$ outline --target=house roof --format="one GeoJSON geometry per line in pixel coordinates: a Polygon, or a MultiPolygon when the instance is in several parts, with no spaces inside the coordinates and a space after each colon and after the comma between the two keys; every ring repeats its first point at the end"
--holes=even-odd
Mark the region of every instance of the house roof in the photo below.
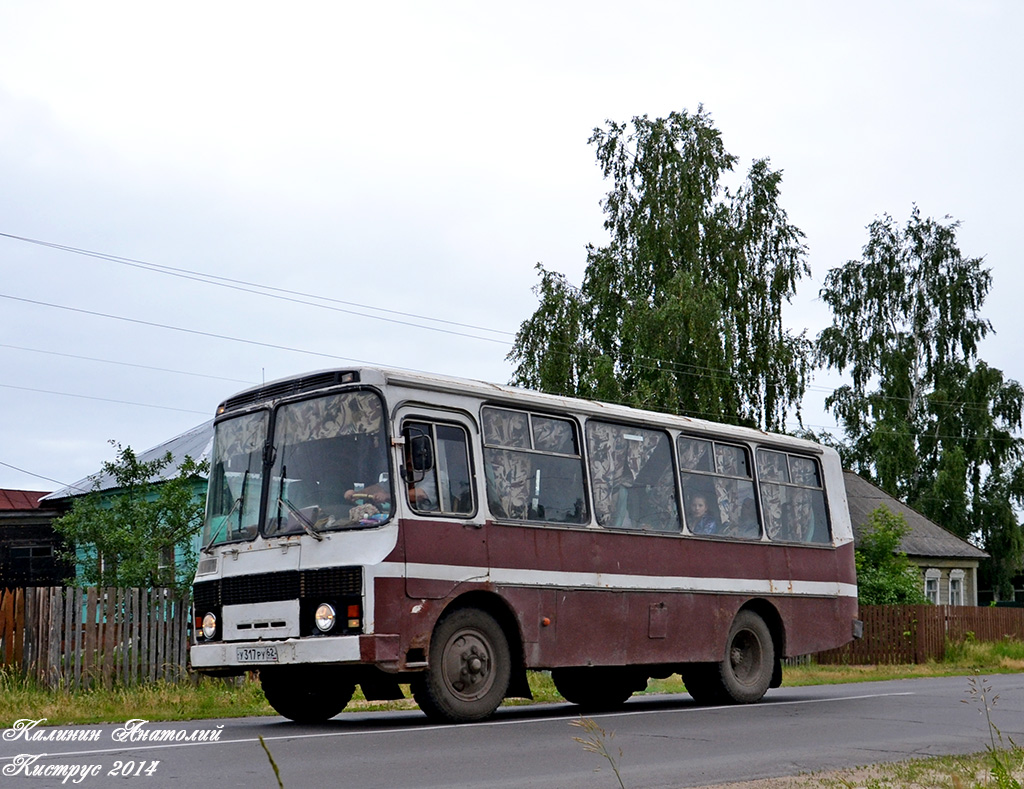
{"type": "MultiPolygon", "coordinates": [[[[208,458],[212,447],[213,433],[213,419],[204,423],[138,455],[139,462],[146,462],[157,459],[170,452],[172,456],[172,463],[161,473],[151,478],[149,482],[158,482],[174,476],[187,455],[197,462],[208,458]]],[[[113,489],[116,485],[112,475],[98,472],[71,485],[45,496],[45,501],[56,501],[82,495],[91,492],[98,487],[100,491],[113,489]]]]}
{"type": "Polygon", "coordinates": [[[901,541],[901,549],[909,556],[945,558],[959,558],[976,560],[989,557],[987,553],[955,535],[853,472],[847,470],[844,474],[851,520],[857,537],[868,521],[872,512],[883,504],[892,512],[903,516],[910,530],[901,541]]]}
{"type": "Polygon", "coordinates": [[[46,491],[35,491],[0,489],[0,511],[31,510],[38,509],[40,500],[44,497],[48,495],[46,491]]]}

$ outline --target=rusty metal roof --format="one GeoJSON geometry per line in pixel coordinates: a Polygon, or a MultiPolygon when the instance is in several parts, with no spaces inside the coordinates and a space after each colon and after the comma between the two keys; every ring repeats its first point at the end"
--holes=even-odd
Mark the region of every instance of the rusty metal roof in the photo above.
{"type": "Polygon", "coordinates": [[[853,472],[845,471],[844,475],[852,525],[857,538],[869,519],[871,512],[884,504],[892,513],[902,515],[910,529],[901,542],[901,550],[909,556],[981,560],[988,557],[987,553],[957,536],[853,472]]]}
{"type": "MultiPolygon", "coordinates": [[[[160,458],[168,452],[172,454],[172,462],[162,473],[148,481],[155,482],[174,476],[187,455],[197,462],[208,458],[212,447],[213,433],[213,419],[204,423],[157,446],[138,454],[138,461],[145,462],[160,458]]],[[[114,478],[108,474],[98,472],[44,497],[49,502],[81,496],[94,490],[108,490],[116,487],[114,478]]]]}
{"type": "Polygon", "coordinates": [[[12,490],[6,489],[0,489],[0,511],[31,510],[38,509],[40,500],[44,497],[48,495],[48,492],[42,491],[12,490]]]}

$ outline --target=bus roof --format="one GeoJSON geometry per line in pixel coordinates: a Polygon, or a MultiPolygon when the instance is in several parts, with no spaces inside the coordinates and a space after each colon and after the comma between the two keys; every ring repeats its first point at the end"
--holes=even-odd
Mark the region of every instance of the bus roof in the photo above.
{"type": "Polygon", "coordinates": [[[704,433],[712,433],[723,438],[747,440],[783,439],[787,445],[800,445],[805,451],[822,452],[823,446],[808,440],[782,434],[770,433],[762,430],[600,401],[561,396],[513,386],[424,372],[380,367],[356,366],[319,370],[275,380],[240,392],[224,401],[218,410],[218,415],[237,408],[265,403],[303,393],[356,382],[381,386],[393,386],[426,391],[438,391],[453,395],[472,397],[493,403],[558,412],[569,411],[599,418],[624,420],[704,433]]]}

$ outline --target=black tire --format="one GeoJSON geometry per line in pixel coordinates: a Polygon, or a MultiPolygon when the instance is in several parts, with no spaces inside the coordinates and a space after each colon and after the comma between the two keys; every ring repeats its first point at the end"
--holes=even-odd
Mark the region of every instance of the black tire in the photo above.
{"type": "Polygon", "coordinates": [[[719,663],[702,663],[700,664],[690,664],[681,670],[681,676],[686,689],[697,704],[704,705],[715,705],[724,703],[727,698],[722,682],[719,663]]]}
{"type": "Polygon", "coordinates": [[[775,663],[774,646],[770,631],[763,619],[752,611],[743,610],[736,616],[729,633],[725,658],[720,665],[721,686],[728,699],[734,703],[752,703],[760,700],[766,693],[771,683],[775,663]]]}
{"type": "Polygon", "coordinates": [[[507,639],[501,627],[491,615],[476,609],[464,607],[444,616],[434,629],[429,648],[429,668],[412,683],[413,696],[422,710],[433,721],[456,723],[482,720],[491,716],[506,696],[511,676],[511,657],[507,639]]]}
{"type": "Polygon", "coordinates": [[[261,684],[268,703],[282,716],[299,723],[315,723],[329,720],[342,711],[351,699],[356,684],[349,680],[341,669],[322,666],[304,666],[283,668],[265,668],[260,671],[261,684]]]}
{"type": "Polygon", "coordinates": [[[644,688],[647,678],[626,668],[614,667],[568,667],[552,669],[551,676],[556,689],[566,700],[588,711],[602,711],[620,708],[636,691],[644,688]]]}

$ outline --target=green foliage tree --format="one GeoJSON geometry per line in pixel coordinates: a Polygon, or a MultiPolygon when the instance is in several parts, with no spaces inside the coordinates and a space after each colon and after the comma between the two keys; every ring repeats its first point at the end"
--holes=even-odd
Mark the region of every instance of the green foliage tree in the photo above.
{"type": "Polygon", "coordinates": [[[894,514],[883,505],[872,512],[859,538],[859,544],[855,552],[855,558],[858,581],[858,599],[860,604],[871,605],[923,604],[929,602],[923,592],[920,572],[908,559],[900,547],[902,538],[908,533],[909,527],[902,515],[894,514]]]}
{"type": "Polygon", "coordinates": [[[587,267],[581,289],[539,264],[538,309],[521,326],[509,357],[516,365],[512,383],[559,394],[606,399],[659,410],[780,429],[789,410],[797,410],[807,382],[812,343],[782,328],[782,307],[794,294],[797,281],[808,273],[802,232],[790,223],[779,203],[780,172],[771,170],[768,160],[755,160],[742,184],[733,192],[722,184],[738,159],[727,152],[710,117],[701,106],[696,114],[672,113],[666,118],[634,117],[631,124],[609,122],[590,136],[601,169],[611,186],[602,204],[610,240],[604,247],[587,246],[587,267]]]}
{"type": "Polygon", "coordinates": [[[1024,502],[1024,447],[1018,435],[1024,414],[1024,388],[978,358],[978,345],[993,329],[981,313],[992,279],[981,258],[964,258],[956,242],[957,222],[922,218],[916,205],[903,228],[887,215],[871,223],[862,256],[830,271],[820,294],[833,312],[833,323],[818,336],[817,353],[821,363],[851,375],[852,383],[837,388],[826,401],[846,433],[840,449],[848,466],[964,538],[977,538],[994,557],[994,584],[1005,595],[1013,574],[1020,568],[1024,543],[1013,510],[1024,502]]]}
{"type": "Polygon", "coordinates": [[[186,456],[175,475],[157,483],[151,481],[163,473],[174,462],[170,453],[150,461],[140,461],[133,449],[111,442],[117,449],[116,459],[103,464],[102,474],[111,476],[115,483],[111,490],[101,492],[98,480],[89,494],[75,500],[70,511],[53,522],[54,527],[72,548],[64,557],[78,567],[79,577],[70,581],[88,585],[134,587],[184,587],[191,583],[196,561],[192,538],[201,530],[206,496],[194,496],[194,481],[209,470],[207,461],[198,462],[186,456]]]}

